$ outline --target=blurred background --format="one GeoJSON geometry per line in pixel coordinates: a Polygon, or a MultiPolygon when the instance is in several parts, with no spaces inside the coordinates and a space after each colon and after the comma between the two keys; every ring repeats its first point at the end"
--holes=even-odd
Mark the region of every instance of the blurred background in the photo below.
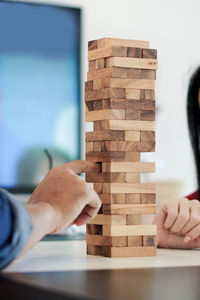
{"type": "Polygon", "coordinates": [[[196,177],[192,153],[189,140],[186,116],[186,97],[188,82],[192,73],[200,63],[200,50],[199,33],[200,23],[199,14],[200,4],[198,0],[167,1],[151,0],[130,0],[116,1],[112,0],[52,1],[41,0],[37,1],[10,2],[0,1],[0,88],[1,92],[0,185],[6,187],[15,192],[30,191],[47,173],[49,165],[48,155],[43,152],[45,148],[52,155],[54,164],[58,164],[77,158],[84,157],[84,137],[85,125],[83,121],[83,83],[86,79],[87,67],[87,44],[88,40],[110,37],[145,40],[150,40],[150,47],[158,49],[159,68],[157,72],[156,91],[157,114],[156,121],[156,154],[143,154],[143,160],[156,161],[157,169],[155,174],[148,174],[143,180],[158,182],[158,199],[160,203],[169,198],[183,196],[194,191],[196,187],[196,177]]]}

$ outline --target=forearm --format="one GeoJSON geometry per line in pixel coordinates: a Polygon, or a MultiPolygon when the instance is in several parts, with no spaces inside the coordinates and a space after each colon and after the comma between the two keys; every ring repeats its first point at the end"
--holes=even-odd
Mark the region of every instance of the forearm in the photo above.
{"type": "Polygon", "coordinates": [[[27,242],[19,255],[23,254],[31,248],[47,234],[51,233],[55,230],[56,226],[56,214],[53,208],[47,203],[43,202],[38,202],[40,203],[30,204],[26,204],[25,207],[27,210],[30,216],[32,222],[33,228],[32,232],[27,242]]]}

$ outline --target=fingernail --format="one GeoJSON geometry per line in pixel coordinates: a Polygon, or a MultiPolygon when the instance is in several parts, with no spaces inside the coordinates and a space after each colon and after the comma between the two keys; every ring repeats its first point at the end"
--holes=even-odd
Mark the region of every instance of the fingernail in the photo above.
{"type": "Polygon", "coordinates": [[[191,237],[187,236],[184,238],[184,243],[187,243],[191,241],[191,237]]]}

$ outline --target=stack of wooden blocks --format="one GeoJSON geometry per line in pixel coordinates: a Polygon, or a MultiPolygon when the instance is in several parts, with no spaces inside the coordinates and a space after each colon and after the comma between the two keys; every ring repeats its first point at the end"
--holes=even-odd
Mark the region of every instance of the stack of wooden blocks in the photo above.
{"type": "Polygon", "coordinates": [[[87,226],[87,254],[100,255],[112,257],[156,256],[156,226],[151,224],[143,224],[143,215],[156,214],[156,204],[155,185],[151,183],[141,183],[141,173],[155,172],[155,164],[151,162],[140,162],[140,152],[155,152],[155,102],[154,83],[156,78],[157,60],[157,51],[149,48],[149,42],[143,41],[105,38],[89,42],[89,70],[85,87],[86,115],[86,122],[93,122],[93,132],[86,132],[86,160],[100,163],[101,173],[86,174],[86,182],[94,182],[94,188],[102,200],[102,206],[98,214],[87,226]]]}

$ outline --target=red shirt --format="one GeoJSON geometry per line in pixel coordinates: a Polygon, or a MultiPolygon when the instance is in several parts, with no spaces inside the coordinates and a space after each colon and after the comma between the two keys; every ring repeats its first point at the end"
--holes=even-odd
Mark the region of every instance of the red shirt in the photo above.
{"type": "Polygon", "coordinates": [[[198,192],[196,191],[191,194],[185,197],[188,199],[191,200],[198,199],[199,201],[198,196],[198,192]]]}

